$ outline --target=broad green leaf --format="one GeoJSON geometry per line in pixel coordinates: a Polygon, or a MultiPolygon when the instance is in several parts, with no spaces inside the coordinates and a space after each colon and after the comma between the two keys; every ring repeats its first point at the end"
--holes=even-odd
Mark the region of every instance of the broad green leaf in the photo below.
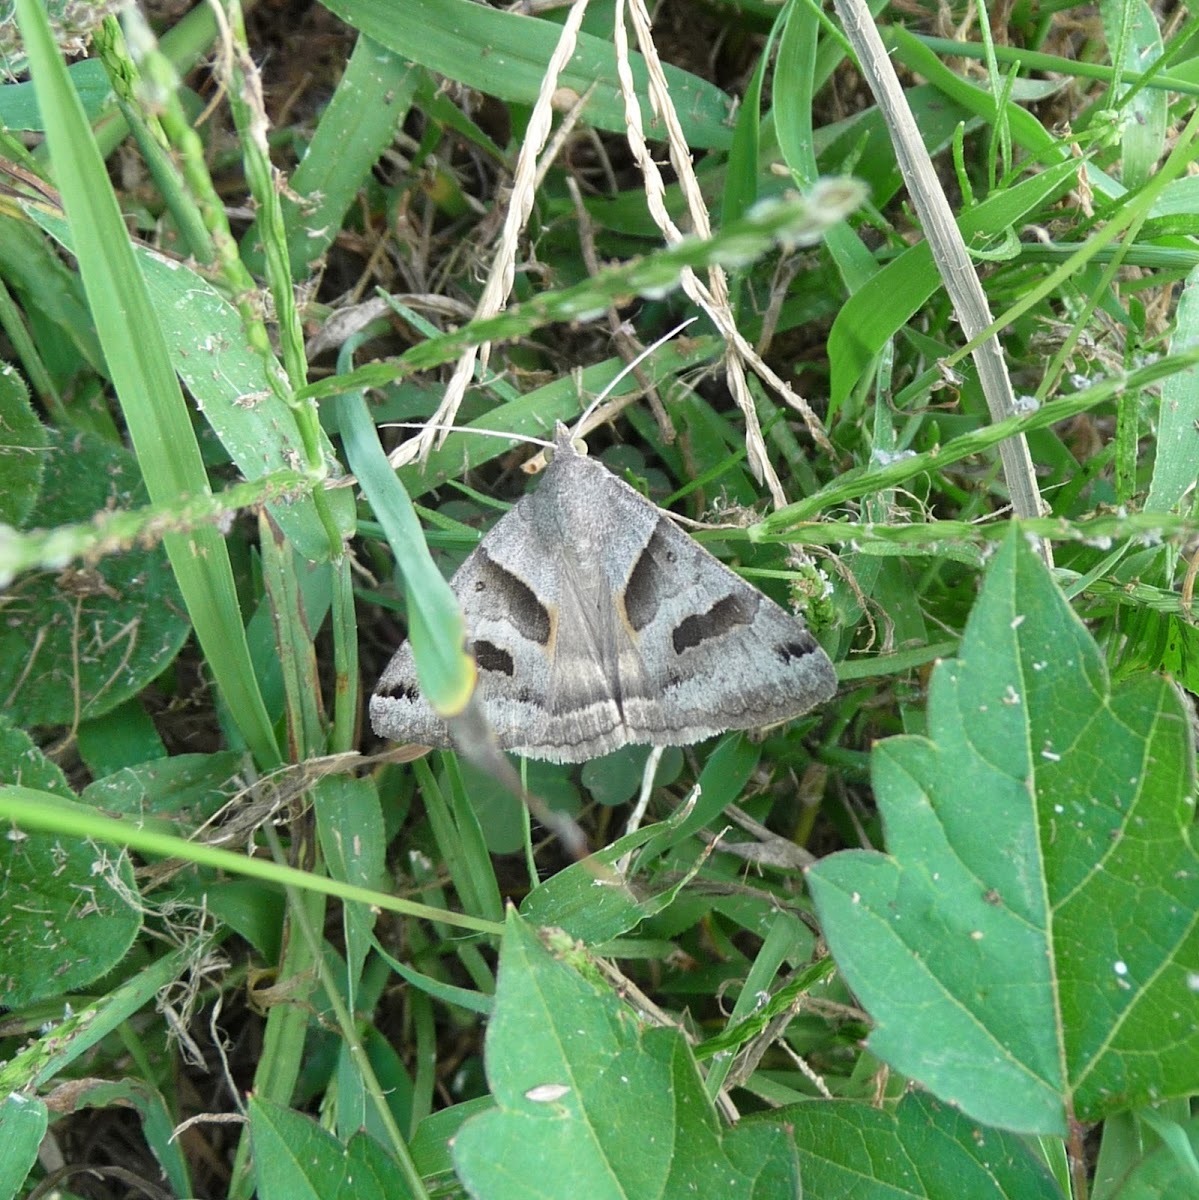
{"type": "Polygon", "coordinates": [[[18,1192],[37,1160],[38,1150],[47,1129],[48,1115],[46,1106],[40,1099],[13,1091],[0,1101],[0,1200],[11,1200],[18,1192]]]}
{"type": "MultiPolygon", "coordinates": [[[[582,766],[581,782],[589,798],[596,803],[614,807],[628,803],[640,792],[651,746],[628,746],[596,759],[590,760],[582,766]]],[[[654,787],[665,787],[678,778],[683,766],[682,751],[677,747],[667,747],[660,759],[654,774],[654,787]]]]}
{"type": "Polygon", "coordinates": [[[314,1120],[283,1106],[254,1097],[250,1102],[250,1129],[258,1200],[330,1200],[334,1197],[351,1196],[356,1200],[404,1200],[412,1195],[396,1163],[387,1156],[383,1148],[369,1136],[357,1135],[346,1145],[321,1128],[314,1120]]]}
{"type": "Polygon", "coordinates": [[[792,1126],[803,1165],[804,1200],[838,1200],[858,1194],[864,1180],[870,1180],[869,1196],[909,1200],[1060,1200],[1061,1193],[1043,1163],[1035,1157],[1017,1135],[981,1128],[948,1106],[922,1093],[906,1095],[892,1112],[856,1101],[817,1102],[785,1107],[773,1115],[792,1126]]]}
{"type": "Polygon", "coordinates": [[[94,781],[82,792],[82,799],[90,806],[112,813],[126,813],[143,819],[155,816],[169,817],[181,822],[189,832],[200,826],[225,805],[234,800],[249,778],[245,773],[250,765],[242,751],[219,752],[176,755],[126,767],[94,781]]]}
{"type": "Polygon", "coordinates": [[[587,859],[558,872],[528,893],[520,907],[522,917],[533,924],[561,929],[584,945],[593,946],[608,942],[631,929],[661,907],[662,895],[672,895],[674,888],[664,888],[659,895],[639,895],[618,879],[603,879],[600,872],[613,870],[619,860],[642,846],[662,830],[663,826],[654,824],[625,835],[587,859]]]}
{"type": "Polygon", "coordinates": [[[8,714],[0,714],[0,782],[9,783],[52,793],[65,799],[75,801],[77,797],[61,768],[44,754],[24,730],[15,726],[8,714]]]}
{"type": "Polygon", "coordinates": [[[221,927],[227,927],[252,946],[266,963],[276,965],[280,959],[283,935],[287,931],[285,899],[281,889],[264,887],[260,881],[225,877],[214,880],[210,874],[187,874],[176,880],[175,893],[183,902],[191,902],[209,912],[221,927]]]}
{"type": "MultiPolygon", "coordinates": [[[[551,22],[517,12],[489,8],[461,0],[405,0],[399,7],[390,0],[324,0],[326,8],[392,51],[445,76],[503,100],[532,105],[562,30],[551,22]]],[[[611,44],[593,35],[581,33],[575,52],[557,83],[588,99],[580,119],[598,128],[623,133],[627,122],[617,82],[615,51],[611,44]]],[[[724,92],[696,76],[667,64],[663,67],[688,144],[694,148],[726,148],[731,140],[732,101],[724,92]]],[[[632,54],[629,63],[638,96],[648,97],[646,64],[639,54],[632,54]]],[[[656,134],[646,100],[647,137],[656,134]]]]}
{"type": "Polygon", "coordinates": [[[1193,694],[1199,695],[1199,629],[1180,614],[1166,613],[1158,615],[1165,627],[1162,651],[1160,658],[1160,669],[1166,672],[1182,687],[1193,694]]]}
{"type": "MultiPolygon", "coordinates": [[[[15,832],[0,841],[0,910],[5,914],[0,926],[0,1002],[13,1008],[83,988],[113,968],[123,958],[141,926],[140,913],[126,899],[135,894],[133,871],[128,856],[89,842],[48,834],[15,832]]],[[[43,792],[44,803],[85,812],[84,807],[43,792]]]]}
{"type": "Polygon", "coordinates": [[[1101,653],[1019,531],[1015,528],[992,564],[956,659],[936,667],[929,693],[928,738],[900,737],[881,742],[873,753],[873,777],[890,853],[843,852],[824,860],[807,873],[826,937],[841,970],[877,1024],[869,1045],[877,1055],[977,1121],[1023,1132],[1064,1134],[1069,1120],[1095,1121],[1112,1112],[1192,1092],[1199,1077],[1199,865],[1190,842],[1195,800],[1192,732],[1178,692],[1161,678],[1141,674],[1112,689],[1101,653]]]}
{"type": "Polygon", "coordinates": [[[742,734],[734,733],[725,736],[709,756],[698,781],[698,792],[693,809],[680,819],[665,823],[640,857],[643,862],[658,856],[719,818],[725,809],[740,797],[760,758],[761,747],[742,734]]]}
{"type": "Polygon", "coordinates": [[[93,777],[103,777],[129,766],[136,766],[155,760],[166,760],[168,753],[155,720],[139,696],[133,698],[93,719],[81,720],[75,730],[80,759],[93,777]]]}
{"type": "MultiPolygon", "coordinates": [[[[485,844],[484,853],[500,855],[516,853],[522,849],[526,834],[526,818],[523,801],[515,795],[494,775],[471,763],[463,755],[456,764],[461,778],[456,788],[465,794],[485,844]]],[[[577,815],[582,806],[579,789],[573,777],[563,771],[559,765],[531,760],[525,764],[527,788],[552,811],[577,815]]],[[[437,781],[447,795],[456,798],[452,780],[443,771],[437,781]]]]}
{"type": "Polygon", "coordinates": [[[43,476],[46,433],[29,402],[28,391],[20,374],[9,364],[0,362],[0,525],[22,526],[38,497],[43,476]]]}
{"type": "MultiPolygon", "coordinates": [[[[188,624],[163,549],[131,548],[121,555],[107,557],[92,567],[24,574],[5,591],[0,629],[0,691],[15,722],[27,725],[71,724],[77,717],[96,717],[137,694],[172,661],[189,633],[188,624]]],[[[111,504],[130,507],[141,501],[141,481],[133,456],[88,434],[63,435],[53,432],[44,456],[45,474],[40,499],[29,519],[30,526],[51,528],[72,522],[85,522],[111,504]]]]}
{"type": "Polygon", "coordinates": [[[410,1144],[413,1158],[424,1179],[434,1175],[448,1175],[452,1172],[451,1147],[461,1125],[472,1116],[495,1107],[494,1100],[489,1096],[482,1096],[432,1113],[422,1120],[410,1144]]]}
{"type": "Polygon", "coordinates": [[[648,1028],[596,978],[593,968],[559,943],[559,953],[550,952],[522,919],[510,913],[502,947],[495,1012],[487,1033],[486,1061],[489,1084],[499,1107],[466,1121],[454,1139],[453,1162],[469,1193],[480,1200],[574,1200],[585,1195],[590,1200],[672,1200],[676,1197],[723,1196],[768,1199],[799,1195],[798,1165],[788,1132],[780,1125],[761,1121],[722,1131],[682,1034],[671,1028],[648,1028]]]}
{"type": "MultiPolygon", "coordinates": [[[[0,86],[0,126],[10,131],[41,131],[44,127],[38,107],[33,82],[25,82],[0,86]]],[[[95,120],[112,100],[112,88],[105,68],[98,59],[87,59],[70,65],[67,69],[74,87],[89,118],[95,120]]],[[[5,26],[4,10],[8,9],[8,21],[11,22],[11,3],[0,4],[0,28],[5,26]]],[[[13,70],[12,65],[6,65],[8,70],[13,70]]]]}

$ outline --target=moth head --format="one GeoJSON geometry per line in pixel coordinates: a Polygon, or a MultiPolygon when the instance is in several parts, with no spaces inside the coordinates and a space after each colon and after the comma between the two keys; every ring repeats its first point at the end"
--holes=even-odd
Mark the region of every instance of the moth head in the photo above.
{"type": "Polygon", "coordinates": [[[570,455],[587,456],[588,450],[586,443],[582,438],[573,436],[570,430],[563,423],[558,422],[555,427],[554,444],[552,450],[547,450],[547,458],[551,461],[560,454],[570,455]]]}

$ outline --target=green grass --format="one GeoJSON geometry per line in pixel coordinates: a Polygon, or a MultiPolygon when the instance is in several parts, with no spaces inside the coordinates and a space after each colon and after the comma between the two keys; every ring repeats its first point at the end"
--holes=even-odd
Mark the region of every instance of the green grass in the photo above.
{"type": "Polygon", "coordinates": [[[138,1179],[181,1196],[795,1196],[1047,1197],[1199,1194],[1199,867],[1194,850],[1193,695],[1199,691],[1199,643],[1191,616],[1199,413],[1197,317],[1199,27],[1135,0],[1044,10],[1018,3],[990,30],[979,13],[879,9],[880,48],[859,41],[868,18],[802,3],[665,6],[631,60],[607,6],[529,16],[457,0],[329,0],[300,34],[270,12],[197,9],[169,29],[102,21],[88,62],[65,68],[36,0],[18,0],[0,46],[33,80],[0,86],[0,327],[10,365],[0,376],[0,815],[9,823],[0,887],[0,1194],[129,1195],[138,1179]],[[801,606],[841,676],[835,700],[788,727],[649,756],[633,747],[576,768],[518,762],[524,788],[584,833],[594,856],[579,863],[493,772],[448,753],[404,762],[364,728],[362,700],[410,630],[425,692],[445,711],[461,708],[473,678],[447,577],[496,512],[523,492],[520,441],[577,418],[641,346],[698,317],[612,390],[621,412],[589,437],[593,453],[652,499],[697,522],[699,541],[780,602],[801,606]],[[887,124],[902,103],[857,68],[890,61],[931,166],[887,124]],[[460,425],[420,463],[384,459],[433,415],[460,425]],[[494,263],[511,264],[510,286],[484,293],[494,263]],[[504,227],[514,179],[524,219],[504,227]]]}

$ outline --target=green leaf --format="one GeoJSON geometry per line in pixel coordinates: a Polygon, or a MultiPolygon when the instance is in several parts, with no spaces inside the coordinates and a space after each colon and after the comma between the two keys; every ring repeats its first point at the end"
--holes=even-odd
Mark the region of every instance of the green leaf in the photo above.
{"type": "MultiPolygon", "coordinates": [[[[532,105],[561,32],[558,25],[531,16],[489,8],[461,0],[404,0],[399,7],[391,0],[325,0],[325,7],[390,50],[433,71],[503,100],[532,105]]],[[[618,88],[615,50],[606,40],[581,32],[575,52],[559,78],[558,84],[588,98],[580,119],[599,128],[623,133],[626,127],[624,104],[618,88]]],[[[732,100],[719,89],[696,76],[665,63],[664,70],[687,142],[692,148],[725,149],[731,141],[732,100]]],[[[648,76],[643,58],[634,52],[629,63],[638,96],[648,95],[648,76]]],[[[655,132],[647,111],[647,135],[655,132]]]]}
{"type": "MultiPolygon", "coordinates": [[[[628,803],[641,789],[646,764],[651,750],[650,746],[627,746],[599,758],[587,761],[582,767],[581,778],[584,789],[593,802],[613,807],[628,803]]],[[[667,747],[664,752],[654,773],[654,787],[659,788],[669,786],[681,773],[683,763],[682,752],[678,747],[667,747]]]]}
{"type": "Polygon", "coordinates": [[[129,766],[135,766],[155,760],[166,760],[168,753],[154,719],[139,698],[133,698],[95,718],[79,722],[76,733],[80,758],[92,775],[103,777],[129,766]]]}
{"type": "MultiPolygon", "coordinates": [[[[522,800],[516,796],[494,775],[471,763],[463,755],[456,764],[461,777],[455,787],[449,777],[439,777],[439,783],[451,799],[457,801],[462,794],[466,797],[485,843],[485,851],[497,855],[516,853],[524,846],[526,832],[526,815],[522,800]]],[[[582,805],[578,787],[572,775],[557,764],[528,760],[525,765],[527,788],[552,811],[576,816],[582,805]]],[[[445,855],[449,860],[462,854],[466,847],[460,846],[445,855]]],[[[497,920],[500,908],[496,908],[497,920]]]]}
{"type": "MultiPolygon", "coordinates": [[[[171,315],[161,328],[172,365],[216,437],[247,480],[256,480],[276,472],[291,470],[305,459],[305,446],[293,411],[268,386],[265,361],[248,343],[239,313],[208,281],[185,265],[143,247],[133,247],[154,310],[171,315]]],[[[311,561],[327,561],[330,541],[310,496],[301,495],[268,504],[269,511],[300,554],[311,561]]],[[[68,251],[75,254],[75,239],[67,222],[32,207],[29,214],[68,251]]],[[[353,527],[353,497],[344,489],[334,489],[327,494],[340,530],[348,533],[353,527]]],[[[335,458],[331,444],[321,431],[322,451],[329,462],[335,458]]]]}
{"type": "Polygon", "coordinates": [[[346,457],[383,529],[404,578],[409,620],[409,636],[415,657],[421,690],[439,715],[458,715],[469,701],[475,680],[474,662],[465,652],[465,628],[456,597],[432,560],[411,500],[388,463],[360,392],[346,393],[338,409],[346,457]]]}
{"type": "MultiPolygon", "coordinates": [[[[1196,481],[1197,465],[1194,445],[1199,414],[1199,367],[1190,367],[1163,381],[1160,394],[1152,481],[1144,507],[1146,511],[1168,511],[1178,505],[1196,481]]],[[[1172,350],[1185,349],[1199,343],[1199,268],[1188,276],[1179,294],[1174,327],[1170,339],[1172,350]]]]}
{"type": "Polygon", "coordinates": [[[608,942],[624,933],[661,908],[675,893],[678,886],[661,886],[655,895],[638,894],[617,879],[605,880],[600,877],[601,870],[613,871],[620,859],[639,848],[663,830],[678,827],[678,820],[662,825],[650,825],[626,834],[584,861],[575,863],[546,880],[528,893],[520,907],[522,917],[533,924],[561,929],[584,945],[593,946],[608,942]]]}
{"type": "Polygon", "coordinates": [[[16,526],[23,524],[37,499],[42,482],[46,433],[29,402],[28,391],[19,373],[7,363],[0,363],[0,522],[16,526]]]}
{"type": "Polygon", "coordinates": [[[65,799],[75,800],[76,796],[61,768],[44,754],[24,730],[16,727],[8,714],[0,714],[0,779],[17,783],[22,786],[52,793],[65,799]]]}
{"type": "Polygon", "coordinates": [[[1101,653],[1016,527],[990,567],[956,660],[938,665],[930,688],[927,738],[893,737],[875,747],[872,770],[890,853],[837,853],[807,872],[825,934],[840,968],[877,1024],[869,1045],[879,1056],[976,1120],[1027,1133],[1064,1133],[1070,1118],[1091,1122],[1118,1110],[1190,1093],[1199,1074],[1199,1022],[1194,983],[1199,967],[1199,864],[1187,837],[1194,817],[1194,766],[1191,728],[1177,692],[1163,679],[1143,674],[1112,690],[1101,653]]]}
{"type": "MultiPolygon", "coordinates": [[[[876,353],[907,322],[941,284],[928,242],[921,242],[902,252],[861,286],[840,309],[828,336],[828,353],[832,376],[829,401],[835,411],[846,399],[876,353]]],[[[1057,165],[1011,187],[997,190],[993,195],[962,212],[957,222],[968,244],[976,238],[1010,226],[1017,226],[1071,186],[1077,177],[1077,162],[1069,161],[1057,165]]]]}
{"type": "Polygon", "coordinates": [[[80,1112],[87,1108],[120,1108],[135,1111],[140,1119],[142,1134],[158,1162],[171,1189],[178,1196],[194,1195],[187,1159],[183,1145],[174,1135],[176,1122],[160,1091],[151,1084],[141,1079],[132,1078],[113,1081],[90,1079],[78,1081],[57,1099],[56,1116],[80,1112]]]}
{"type": "Polygon", "coordinates": [[[804,1200],[837,1200],[857,1194],[863,1180],[871,1180],[871,1196],[929,1200],[1059,1200],[1061,1193],[1043,1163],[1034,1157],[1020,1138],[1003,1132],[981,1128],[951,1108],[921,1093],[906,1095],[892,1112],[871,1105],[845,1101],[788,1106],[773,1115],[792,1126],[803,1161],[804,1200]]]}
{"type": "Polygon", "coordinates": [[[37,1160],[38,1150],[48,1126],[48,1114],[45,1104],[39,1099],[13,1091],[0,1102],[0,1200],[8,1200],[17,1195],[19,1189],[37,1160]]]}
{"type": "Polygon", "coordinates": [[[798,1165],[790,1138],[782,1126],[762,1121],[722,1131],[683,1036],[672,1028],[648,1028],[605,987],[596,982],[586,961],[579,963],[586,975],[544,947],[526,922],[510,912],[502,946],[495,1013],[487,1031],[486,1063],[489,1082],[499,1107],[466,1121],[453,1142],[454,1165],[472,1196],[489,1200],[524,1200],[632,1198],[650,1200],[703,1196],[759,1197],[763,1200],[799,1194],[798,1165]]]}
{"type": "MultiPolygon", "coordinates": [[[[41,132],[44,128],[32,81],[0,86],[0,126],[11,132],[41,132]]],[[[103,63],[97,59],[86,59],[68,66],[67,71],[89,119],[97,119],[112,99],[112,88],[103,63]]],[[[8,9],[8,23],[0,16],[0,25],[7,25],[11,30],[11,7],[4,4],[3,9],[8,9]]],[[[5,68],[7,72],[20,73],[20,68],[7,61],[5,68]]]]}
{"type": "MultiPolygon", "coordinates": [[[[337,235],[348,210],[368,174],[395,137],[396,130],[402,126],[419,83],[426,78],[422,70],[409,61],[393,54],[366,35],[361,35],[342,75],[283,197],[282,208],[288,236],[287,245],[294,278],[300,281],[316,270],[337,235]]],[[[243,252],[250,270],[261,271],[261,249],[255,224],[243,240],[243,252]]]]}
{"type": "MultiPolygon", "coordinates": [[[[5,620],[0,626],[0,691],[15,722],[27,725],[71,724],[79,717],[98,717],[137,694],[173,660],[190,630],[162,548],[133,549],[78,570],[24,574],[5,592],[5,620]]],[[[86,433],[65,437],[56,432],[50,434],[42,495],[30,518],[30,525],[49,528],[88,519],[111,504],[131,507],[141,495],[141,482],[133,456],[86,433]]]]}
{"type": "Polygon", "coordinates": [[[641,861],[648,861],[662,854],[699,830],[717,820],[726,808],[740,797],[760,758],[762,748],[741,733],[725,735],[708,758],[698,781],[698,795],[691,811],[679,820],[664,824],[641,856],[641,861]]]}
{"type": "MultiPolygon", "coordinates": [[[[210,943],[201,938],[167,954],[143,967],[113,990],[42,1033],[40,1037],[24,1046],[0,1067],[0,1096],[15,1090],[28,1090],[41,1087],[100,1043],[139,1009],[153,1000],[159,991],[194,969],[197,958],[205,953],[210,943]]],[[[5,789],[7,799],[19,793],[22,800],[41,799],[40,795],[25,789],[5,789]]]]}
{"type": "MultiPolygon", "coordinates": [[[[313,790],[318,836],[331,877],[364,887],[385,886],[385,856],[387,843],[377,788],[372,780],[333,776],[318,781],[313,790]]],[[[368,906],[350,902],[344,910],[346,973],[351,997],[369,950],[375,915],[368,906]]]]}
{"type": "Polygon", "coordinates": [[[1139,1160],[1134,1160],[1134,1165],[1115,1193],[1121,1200],[1168,1200],[1199,1195],[1199,1117],[1181,1126],[1174,1126],[1164,1144],[1158,1146],[1139,1160]]]}
{"type": "MultiPolygon", "coordinates": [[[[114,967],[124,956],[141,926],[140,913],[127,901],[135,892],[133,870],[127,855],[109,852],[91,842],[38,833],[13,834],[0,841],[0,909],[6,916],[0,927],[0,1003],[15,1007],[83,988],[114,967]]],[[[82,806],[41,792],[43,803],[69,810],[88,811],[82,806]]]]}
{"type": "MultiPolygon", "coordinates": [[[[35,0],[14,0],[45,126],[53,173],[73,232],[80,274],[114,386],[152,501],[167,505],[183,496],[204,496],[209,485],[188,412],[169,359],[161,325],[129,243],[129,237],[95,140],[50,34],[44,10],[35,0]]],[[[183,534],[164,534],[164,545],[208,665],[240,731],[261,764],[276,764],[280,752],[251,667],[227,547],[218,529],[201,526],[183,534]]]]}
{"type": "Polygon", "coordinates": [[[232,800],[244,783],[244,774],[250,765],[245,754],[236,750],[211,753],[181,754],[124,767],[91,783],[82,793],[83,801],[92,807],[114,813],[127,813],[143,819],[155,816],[171,817],[180,822],[189,834],[232,800]]]}
{"type": "MultiPolygon", "coordinates": [[[[1166,132],[1169,110],[1169,94],[1156,88],[1143,88],[1130,100],[1120,99],[1121,181],[1130,191],[1140,187],[1149,179],[1166,149],[1166,132]]],[[[1123,50],[1123,72],[1137,76],[1153,67],[1163,54],[1162,37],[1156,14],[1144,0],[1101,0],[1099,10],[1112,54],[1123,50]]],[[[1119,91],[1128,92],[1125,84],[1119,91]]]]}
{"type": "Polygon", "coordinates": [[[250,1127],[257,1192],[259,1200],[326,1200],[338,1196],[353,1196],[355,1200],[404,1200],[412,1195],[400,1171],[378,1143],[366,1135],[355,1136],[345,1146],[309,1117],[256,1097],[250,1101],[250,1127]]]}

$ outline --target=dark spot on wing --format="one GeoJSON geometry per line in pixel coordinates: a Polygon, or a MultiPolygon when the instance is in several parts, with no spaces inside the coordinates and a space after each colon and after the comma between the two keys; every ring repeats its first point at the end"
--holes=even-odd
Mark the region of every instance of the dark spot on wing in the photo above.
{"type": "Polygon", "coordinates": [[[661,520],[640,555],[626,583],[623,600],[627,620],[632,630],[639,632],[652,622],[658,611],[659,600],[670,595],[671,586],[669,572],[675,562],[675,555],[662,531],[661,520]]]}
{"type": "Polygon", "coordinates": [[[514,665],[512,657],[509,652],[486,641],[475,641],[472,647],[475,659],[480,670],[512,676],[514,672],[514,665]]]}
{"type": "Polygon", "coordinates": [[[380,687],[376,689],[376,694],[382,698],[413,702],[419,698],[419,688],[413,683],[402,681],[387,687],[380,687]]]}
{"type": "Polygon", "coordinates": [[[527,584],[499,564],[481,548],[476,553],[476,569],[479,575],[474,584],[475,593],[491,591],[501,604],[505,615],[522,636],[542,646],[548,645],[551,628],[550,615],[527,584]]]}
{"type": "Polygon", "coordinates": [[[813,652],[816,648],[815,640],[809,637],[801,640],[799,639],[776,645],[775,652],[785,664],[805,657],[813,652]]]}
{"type": "Polygon", "coordinates": [[[720,637],[734,627],[751,624],[756,614],[760,597],[749,588],[721,598],[703,614],[689,616],[677,625],[672,636],[673,645],[676,653],[681,653],[710,639],[720,637]]]}

